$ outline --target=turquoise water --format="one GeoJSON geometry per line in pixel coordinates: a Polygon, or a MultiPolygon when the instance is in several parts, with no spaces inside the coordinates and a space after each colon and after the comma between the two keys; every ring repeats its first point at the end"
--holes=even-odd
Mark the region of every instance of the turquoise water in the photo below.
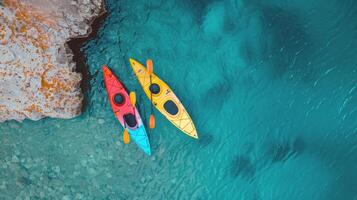
{"type": "Polygon", "coordinates": [[[185,0],[147,1],[111,0],[106,3],[109,14],[102,27],[97,38],[87,43],[83,48],[92,77],[88,94],[88,105],[82,116],[69,120],[45,119],[37,122],[27,121],[20,123],[12,121],[0,124],[0,199],[25,199],[25,197],[51,199],[184,199],[315,200],[357,199],[357,59],[357,2],[353,0],[337,1],[278,0],[262,1],[227,0],[223,1],[211,0],[203,1],[185,0]],[[195,122],[200,138],[197,142],[181,133],[156,111],[157,128],[149,133],[153,156],[148,157],[133,144],[124,145],[122,141],[122,129],[112,113],[103,87],[101,65],[106,63],[130,89],[137,92],[139,105],[143,118],[147,121],[150,104],[132,73],[128,60],[131,56],[144,63],[147,58],[153,58],[155,72],[166,81],[181,99],[195,122]]]}

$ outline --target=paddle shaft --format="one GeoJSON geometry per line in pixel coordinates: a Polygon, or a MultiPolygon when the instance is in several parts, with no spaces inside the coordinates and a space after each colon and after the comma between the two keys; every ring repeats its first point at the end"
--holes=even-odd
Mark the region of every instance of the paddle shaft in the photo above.
{"type": "MultiPolygon", "coordinates": [[[[153,100],[152,100],[152,92],[150,91],[150,100],[151,100],[151,114],[153,114],[153,100]]],[[[150,87],[152,83],[152,77],[150,73],[150,87]]],[[[150,90],[150,89],[149,89],[150,90]]]]}
{"type": "Polygon", "coordinates": [[[152,130],[155,126],[155,119],[153,113],[153,103],[154,105],[153,98],[151,89],[152,83],[152,78],[153,68],[153,64],[151,59],[148,59],[146,65],[147,63],[148,74],[149,72],[150,85],[149,89],[150,93],[151,108],[151,112],[149,121],[149,125],[152,130]]]}

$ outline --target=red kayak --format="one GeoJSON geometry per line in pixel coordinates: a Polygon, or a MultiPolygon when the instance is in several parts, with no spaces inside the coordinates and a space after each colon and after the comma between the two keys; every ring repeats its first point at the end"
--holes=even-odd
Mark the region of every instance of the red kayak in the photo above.
{"type": "Polygon", "coordinates": [[[146,154],[151,155],[150,143],[144,126],[138,111],[136,107],[131,104],[130,98],[123,84],[120,82],[106,65],[103,65],[102,67],[104,78],[104,80],[109,99],[113,112],[123,127],[123,128],[128,130],[130,136],[137,144],[146,154]]]}

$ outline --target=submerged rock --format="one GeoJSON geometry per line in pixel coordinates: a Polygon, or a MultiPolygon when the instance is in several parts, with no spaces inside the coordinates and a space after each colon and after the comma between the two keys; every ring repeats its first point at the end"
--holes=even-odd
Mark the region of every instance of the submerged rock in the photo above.
{"type": "Polygon", "coordinates": [[[66,43],[69,39],[82,36],[86,36],[91,31],[90,24],[93,19],[100,14],[103,9],[104,0],[11,0],[4,0],[0,6],[0,122],[13,119],[20,121],[27,118],[34,120],[38,120],[44,117],[71,118],[80,114],[82,106],[82,92],[80,86],[81,74],[75,72],[75,64],[72,60],[72,51],[68,48],[66,43]]]}

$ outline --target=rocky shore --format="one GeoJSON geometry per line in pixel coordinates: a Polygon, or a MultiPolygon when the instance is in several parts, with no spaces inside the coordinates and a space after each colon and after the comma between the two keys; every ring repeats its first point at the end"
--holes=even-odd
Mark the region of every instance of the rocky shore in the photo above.
{"type": "Polygon", "coordinates": [[[33,120],[38,120],[45,117],[66,118],[71,118],[77,116],[81,112],[83,97],[81,86],[82,75],[76,71],[76,64],[73,60],[73,52],[68,46],[68,41],[74,38],[87,37],[91,32],[91,24],[95,18],[101,15],[104,11],[104,0],[5,0],[0,2],[0,122],[8,120],[14,120],[21,121],[27,118],[33,120]]]}

